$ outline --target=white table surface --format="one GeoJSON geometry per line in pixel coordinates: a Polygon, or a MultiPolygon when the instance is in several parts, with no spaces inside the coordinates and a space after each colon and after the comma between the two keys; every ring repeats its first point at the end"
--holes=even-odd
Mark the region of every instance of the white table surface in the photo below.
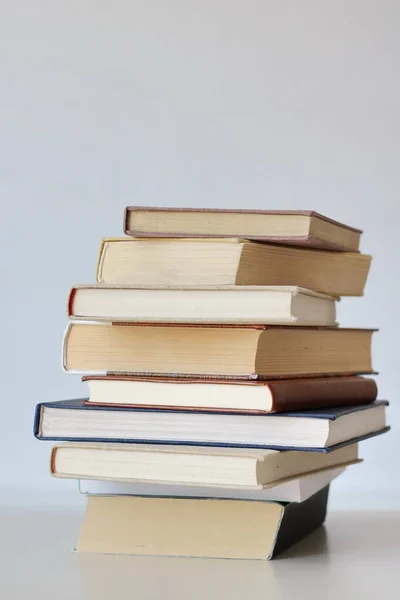
{"type": "Polygon", "coordinates": [[[0,569],[0,598],[5,600],[34,599],[71,600],[180,599],[275,600],[306,600],[385,599],[400,598],[400,512],[335,512],[330,514],[325,526],[272,562],[175,558],[92,555],[77,554],[72,552],[78,534],[82,512],[47,509],[31,510],[2,509],[0,520],[1,546],[0,569]]]}

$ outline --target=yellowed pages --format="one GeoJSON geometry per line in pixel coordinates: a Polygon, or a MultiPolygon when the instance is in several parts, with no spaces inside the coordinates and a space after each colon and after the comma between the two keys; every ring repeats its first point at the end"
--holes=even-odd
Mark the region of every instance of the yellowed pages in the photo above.
{"type": "Polygon", "coordinates": [[[220,500],[191,500],[172,498],[151,498],[127,496],[111,497],[92,496],[88,500],[88,508],[77,547],[78,552],[151,555],[202,556],[221,558],[228,557],[232,558],[265,559],[271,554],[284,509],[280,504],[252,501],[220,500]]]}

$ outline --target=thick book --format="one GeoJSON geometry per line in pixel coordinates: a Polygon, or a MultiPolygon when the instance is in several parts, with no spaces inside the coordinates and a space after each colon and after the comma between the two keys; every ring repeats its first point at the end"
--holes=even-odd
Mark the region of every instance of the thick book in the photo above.
{"type": "Polygon", "coordinates": [[[289,502],[302,502],[325,487],[345,471],[346,466],[324,470],[292,478],[272,486],[266,486],[262,489],[252,489],[241,487],[213,486],[207,487],[202,486],[150,483],[117,482],[113,481],[82,479],[78,481],[79,490],[81,494],[88,496],[131,496],[144,496],[194,498],[216,498],[289,502]]]}
{"type": "Polygon", "coordinates": [[[166,208],[130,206],[125,209],[123,228],[126,234],[137,237],[143,236],[182,237],[233,237],[272,242],[278,244],[312,247],[341,251],[358,251],[362,231],[329,218],[314,211],[266,210],[237,210],[186,208],[166,208]]]}
{"type": "Polygon", "coordinates": [[[301,503],[286,503],[240,500],[138,497],[130,496],[89,496],[87,502],[87,508],[77,546],[77,552],[95,553],[200,557],[242,559],[272,559],[321,525],[325,521],[329,490],[328,486],[301,503]]]}
{"type": "Polygon", "coordinates": [[[114,373],[177,376],[195,376],[250,379],[265,378],[289,378],[311,376],[362,374],[372,373],[371,356],[371,346],[372,330],[358,329],[266,326],[260,325],[197,325],[110,323],[70,322],[65,332],[63,346],[63,363],[65,370],[94,374],[114,373]]]}
{"type": "Polygon", "coordinates": [[[69,400],[38,404],[35,421],[35,435],[41,439],[74,441],[156,443],[165,444],[185,444],[214,446],[251,447],[282,450],[319,451],[324,452],[359,441],[386,431],[385,412],[387,401],[377,401],[373,404],[308,411],[254,415],[163,410],[101,407],[84,404],[82,400],[69,400]]]}
{"type": "Polygon", "coordinates": [[[123,443],[85,443],[69,442],[55,445],[51,452],[50,465],[51,474],[56,477],[70,479],[101,480],[111,482],[129,482],[133,484],[154,484],[190,486],[211,486],[225,489],[232,487],[238,490],[259,491],[285,482],[300,475],[324,471],[328,469],[343,467],[359,462],[357,444],[346,446],[329,453],[265,450],[241,448],[210,448],[203,446],[160,445],[123,443]]]}
{"type": "Polygon", "coordinates": [[[155,286],[224,286],[228,285],[297,286],[333,296],[362,296],[371,263],[371,256],[358,253],[324,251],[266,244],[235,239],[202,239],[128,238],[105,238],[100,249],[97,271],[97,283],[104,284],[155,286]]]}
{"type": "Polygon", "coordinates": [[[108,285],[79,285],[73,287],[70,293],[68,303],[68,316],[76,320],[81,319],[92,321],[180,323],[210,323],[306,325],[334,326],[336,322],[336,301],[331,297],[296,287],[262,286],[222,286],[210,288],[147,288],[128,286],[108,285]]]}
{"type": "Polygon", "coordinates": [[[266,486],[261,489],[253,489],[241,487],[214,486],[210,487],[190,485],[147,483],[119,482],[100,480],[82,479],[78,481],[78,485],[80,493],[87,496],[119,496],[144,496],[188,498],[216,498],[289,502],[302,502],[325,487],[345,471],[346,466],[323,470],[306,474],[299,477],[294,477],[271,486],[266,486]]]}
{"type": "Polygon", "coordinates": [[[247,381],[239,380],[210,380],[204,379],[121,376],[85,376],[81,379],[89,385],[89,398],[83,402],[91,405],[108,406],[123,406],[141,408],[165,408],[187,410],[231,412],[237,411],[245,413],[284,412],[307,409],[373,403],[377,397],[377,385],[373,379],[358,376],[336,377],[329,377],[247,381]]]}

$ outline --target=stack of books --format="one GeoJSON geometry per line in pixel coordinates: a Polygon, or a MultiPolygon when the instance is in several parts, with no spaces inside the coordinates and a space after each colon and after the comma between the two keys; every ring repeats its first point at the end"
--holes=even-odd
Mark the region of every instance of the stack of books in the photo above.
{"type": "Polygon", "coordinates": [[[57,442],[51,453],[51,472],[55,477],[78,479],[81,493],[87,494],[87,512],[76,549],[81,552],[120,553],[265,559],[272,558],[322,524],[326,514],[329,484],[349,466],[360,462],[357,442],[388,430],[385,418],[386,401],[377,401],[377,387],[372,377],[371,348],[373,330],[340,328],[336,321],[336,301],[341,296],[362,296],[372,258],[359,252],[360,232],[313,212],[192,210],[127,207],[124,218],[125,237],[103,240],[99,256],[96,285],[75,285],[68,298],[69,322],[62,345],[64,370],[81,373],[90,390],[88,399],[40,403],[35,415],[35,436],[57,442]]]}

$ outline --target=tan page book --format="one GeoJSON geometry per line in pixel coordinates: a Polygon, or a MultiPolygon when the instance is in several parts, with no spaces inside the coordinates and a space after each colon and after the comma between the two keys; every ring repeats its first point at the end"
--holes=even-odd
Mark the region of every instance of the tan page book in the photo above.
{"type": "Polygon", "coordinates": [[[203,239],[129,238],[105,238],[100,249],[97,272],[97,283],[145,286],[191,287],[241,285],[256,286],[296,286],[333,296],[359,296],[363,294],[371,262],[370,256],[352,252],[333,252],[309,249],[304,249],[232,239],[203,239]]]}
{"type": "Polygon", "coordinates": [[[362,231],[329,218],[314,211],[266,210],[241,210],[186,208],[166,208],[131,206],[125,209],[123,228],[126,234],[133,236],[196,237],[227,237],[236,237],[273,242],[279,244],[321,248],[340,251],[358,251],[362,231]]]}
{"type": "Polygon", "coordinates": [[[286,504],[240,500],[209,499],[151,498],[128,496],[89,496],[86,515],[77,546],[77,551],[93,553],[199,557],[249,559],[270,559],[300,540],[323,523],[326,514],[329,485],[303,502],[286,504]]]}

